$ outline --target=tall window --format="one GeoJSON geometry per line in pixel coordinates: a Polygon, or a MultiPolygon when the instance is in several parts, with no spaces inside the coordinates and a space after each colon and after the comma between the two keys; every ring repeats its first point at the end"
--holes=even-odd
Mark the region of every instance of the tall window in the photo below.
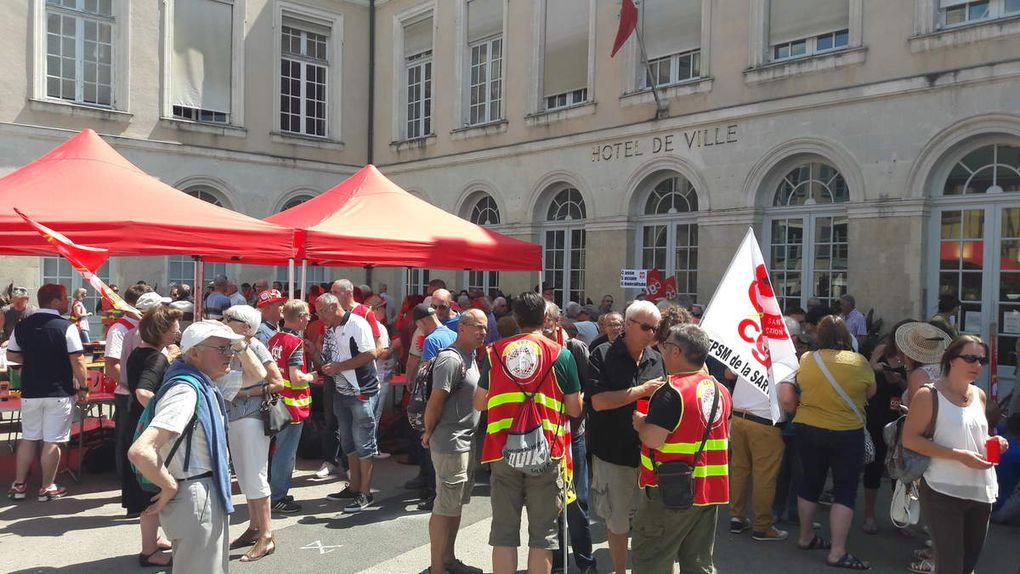
{"type": "Polygon", "coordinates": [[[425,269],[405,267],[404,295],[415,295],[413,294],[425,295],[427,286],[430,280],[430,270],[425,269]]]}
{"type": "Polygon", "coordinates": [[[648,67],[638,66],[638,84],[640,88],[660,87],[695,79],[701,76],[701,10],[702,0],[643,0],[639,8],[641,30],[648,59],[648,67]]]}
{"type": "Polygon", "coordinates": [[[327,137],[327,81],[330,59],[328,48],[330,27],[285,16],[281,28],[280,124],[280,128],[283,132],[320,137],[327,137]]]}
{"type": "Polygon", "coordinates": [[[173,52],[171,56],[171,104],[173,117],[186,120],[215,123],[229,123],[231,107],[232,62],[233,6],[230,1],[216,0],[174,0],[173,5],[173,52]]]}
{"type": "MultiPolygon", "coordinates": [[[[195,285],[195,261],[189,256],[168,256],[167,285],[186,283],[192,286],[192,293],[196,295],[203,292],[202,286],[195,285]]],[[[220,207],[225,207],[223,203],[215,191],[205,185],[197,185],[184,190],[187,194],[220,207]]],[[[205,263],[203,267],[204,280],[208,283],[217,275],[227,275],[229,270],[228,263],[205,263]]]]}
{"type": "Polygon", "coordinates": [[[784,310],[789,305],[804,306],[808,298],[817,297],[826,305],[834,305],[838,298],[847,292],[849,247],[848,234],[848,220],[845,208],[838,206],[849,201],[849,194],[845,180],[838,170],[824,162],[805,162],[787,172],[775,190],[772,205],[767,222],[769,237],[773,286],[784,310]]]}
{"type": "Polygon", "coordinates": [[[546,215],[546,228],[544,232],[544,279],[546,284],[552,286],[555,292],[554,299],[562,307],[568,300],[584,304],[586,234],[583,224],[586,217],[586,209],[584,201],[579,191],[573,188],[566,188],[556,194],[550,203],[546,215]]]}
{"type": "MultiPolygon", "coordinates": [[[[100,300],[99,295],[70,264],[67,259],[57,256],[47,256],[42,258],[42,283],[57,283],[65,286],[69,297],[73,297],[75,290],[82,287],[87,288],[87,295],[84,303],[86,310],[95,314],[89,318],[90,327],[100,324],[100,316],[95,310],[100,300]]],[[[110,262],[106,261],[96,272],[96,275],[105,282],[110,283],[110,262]]],[[[102,332],[98,332],[94,329],[90,329],[93,338],[102,337],[102,332]]]]}
{"type": "Polygon", "coordinates": [[[421,138],[432,134],[432,60],[433,20],[431,16],[421,20],[404,26],[404,64],[405,139],[421,138]]]}
{"type": "Polygon", "coordinates": [[[543,81],[544,110],[553,110],[589,101],[588,87],[589,83],[588,72],[590,8],[590,0],[545,0],[544,58],[543,81]]]}
{"type": "MultiPolygon", "coordinates": [[[[494,199],[486,194],[476,201],[471,211],[469,220],[476,225],[487,226],[500,225],[500,215],[498,207],[494,199]]],[[[467,286],[469,290],[475,288],[479,289],[485,294],[490,296],[499,286],[499,273],[495,271],[467,271],[467,286]]]]}
{"type": "Polygon", "coordinates": [[[941,27],[952,27],[1000,18],[1020,15],[1020,0],[939,0],[938,10],[939,16],[938,21],[941,27]]]}
{"type": "Polygon", "coordinates": [[[659,269],[667,277],[675,275],[678,294],[686,294],[696,299],[697,293],[698,249],[698,230],[695,216],[698,210],[697,193],[688,180],[681,176],[675,175],[660,180],[653,188],[644,203],[641,220],[643,224],[640,232],[641,264],[643,269],[659,269]]]}
{"type": "Polygon", "coordinates": [[[113,17],[112,0],[46,0],[46,96],[78,103],[105,106],[113,106],[113,29],[115,22],[113,17]]]}
{"type": "Polygon", "coordinates": [[[849,0],[770,0],[769,9],[769,58],[774,61],[789,59],[823,53],[847,47],[849,43],[849,0]]]}
{"type": "Polygon", "coordinates": [[[942,192],[945,196],[974,194],[997,193],[1005,191],[1020,191],[1020,147],[1002,144],[996,144],[982,147],[968,154],[954,166],[947,179],[942,192]]]}
{"type": "Polygon", "coordinates": [[[499,120],[502,116],[503,0],[470,0],[467,5],[468,15],[467,44],[470,55],[468,91],[468,125],[476,125],[499,120]]]}

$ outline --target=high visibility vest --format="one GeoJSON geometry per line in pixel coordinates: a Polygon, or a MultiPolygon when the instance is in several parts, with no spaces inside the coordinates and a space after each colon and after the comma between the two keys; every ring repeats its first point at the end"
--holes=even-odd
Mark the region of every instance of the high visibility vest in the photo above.
{"type": "Polygon", "coordinates": [[[728,461],[729,419],[731,411],[731,400],[728,391],[713,378],[702,372],[670,376],[668,388],[664,386],[657,392],[678,392],[681,398],[681,415],[679,424],[667,437],[664,443],[653,452],[642,443],[639,485],[643,487],[657,487],[657,478],[653,469],[653,457],[655,466],[668,461],[681,461],[691,465],[702,440],[715,393],[719,393],[719,400],[712,423],[712,427],[693,473],[694,502],[695,506],[727,504],[729,500],[728,461]]]}
{"type": "Polygon", "coordinates": [[[114,323],[123,317],[123,311],[116,309],[108,299],[104,298],[101,301],[101,322],[105,331],[109,329],[114,323]]]}
{"type": "MultiPolygon", "coordinates": [[[[279,394],[292,417],[294,423],[303,421],[309,417],[311,401],[310,386],[306,383],[294,382],[289,379],[289,370],[288,361],[293,354],[302,344],[302,339],[290,332],[281,331],[269,339],[267,346],[283,376],[283,389],[279,394]]],[[[301,371],[306,372],[305,366],[301,371]]]]}
{"type": "Polygon", "coordinates": [[[486,463],[502,459],[509,431],[525,399],[525,392],[534,394],[534,399],[550,449],[552,458],[561,459],[567,447],[565,433],[568,420],[563,402],[564,397],[553,365],[563,347],[545,337],[529,333],[495,342],[486,349],[490,366],[487,405],[487,425],[482,454],[482,462],[486,463]]]}

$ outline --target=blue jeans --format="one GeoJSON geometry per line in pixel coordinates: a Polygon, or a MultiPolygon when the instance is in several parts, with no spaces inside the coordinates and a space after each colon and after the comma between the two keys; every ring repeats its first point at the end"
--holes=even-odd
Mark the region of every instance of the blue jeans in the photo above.
{"type": "Polygon", "coordinates": [[[377,422],[374,414],[378,399],[378,394],[367,396],[363,399],[353,396],[336,394],[333,405],[339,428],[341,448],[345,456],[355,454],[362,459],[374,457],[378,452],[376,440],[377,422]]]}
{"type": "MultiPolygon", "coordinates": [[[[570,539],[570,546],[574,556],[575,563],[579,569],[583,570],[596,564],[593,553],[588,504],[590,481],[587,457],[586,439],[583,435],[579,437],[572,437],[573,479],[576,496],[576,500],[567,507],[567,520],[570,539]]],[[[558,550],[554,552],[554,567],[562,563],[562,551],[558,550]]],[[[561,520],[559,524],[560,549],[565,548],[561,520]]]]}
{"type": "Polygon", "coordinates": [[[295,464],[297,451],[303,428],[303,422],[289,425],[276,435],[276,448],[270,463],[270,472],[271,502],[275,503],[287,496],[291,483],[292,474],[295,464]]]}

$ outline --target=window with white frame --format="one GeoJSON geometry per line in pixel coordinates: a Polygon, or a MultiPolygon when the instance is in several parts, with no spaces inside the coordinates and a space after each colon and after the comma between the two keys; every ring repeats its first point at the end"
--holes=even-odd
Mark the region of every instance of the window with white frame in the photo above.
{"type": "Polygon", "coordinates": [[[766,224],[769,240],[772,283],[783,310],[790,306],[805,306],[808,298],[817,297],[824,305],[833,306],[840,296],[847,293],[849,252],[848,221],[845,205],[849,200],[849,192],[844,178],[836,168],[823,161],[806,161],[787,171],[775,189],[766,224]]]}
{"type": "Polygon", "coordinates": [[[433,20],[431,15],[426,18],[404,25],[404,66],[403,99],[405,106],[404,139],[421,138],[432,134],[432,64],[433,20]]]}
{"type": "Polygon", "coordinates": [[[642,269],[659,269],[665,277],[676,276],[677,294],[689,295],[696,300],[698,261],[698,230],[696,217],[698,210],[698,200],[696,191],[693,186],[685,177],[675,174],[668,174],[652,180],[653,186],[644,203],[640,220],[642,224],[639,236],[642,269]]]}
{"type": "Polygon", "coordinates": [[[329,25],[296,18],[284,14],[281,25],[280,86],[280,128],[282,132],[318,137],[327,137],[328,78],[330,65],[329,42],[331,30],[329,25]]]}
{"type": "Polygon", "coordinates": [[[589,87],[590,0],[545,0],[543,76],[543,108],[548,111],[584,103],[589,100],[589,87]]]}
{"type": "Polygon", "coordinates": [[[172,3],[173,19],[170,90],[171,113],[174,118],[200,122],[227,124],[231,119],[234,5],[231,0],[176,0],[172,3]]]}
{"type": "Polygon", "coordinates": [[[467,125],[477,125],[496,121],[502,118],[503,28],[503,0],[470,0],[467,4],[467,48],[468,54],[467,125]]]}
{"type": "Polygon", "coordinates": [[[554,300],[562,307],[568,300],[584,304],[586,232],[583,225],[586,217],[586,206],[583,198],[577,189],[568,187],[556,193],[548,207],[544,232],[543,255],[544,279],[546,284],[554,288],[554,300]]]}
{"type": "Polygon", "coordinates": [[[702,0],[643,0],[639,6],[640,19],[639,23],[649,66],[638,66],[638,87],[642,89],[667,86],[699,78],[701,74],[701,36],[702,18],[701,14],[702,0]]]}
{"type": "Polygon", "coordinates": [[[1014,16],[1020,16],[1020,0],[939,0],[938,9],[938,22],[940,27],[947,28],[984,21],[1014,16]]]}
{"type": "Polygon", "coordinates": [[[850,11],[850,0],[770,0],[768,19],[768,52],[770,61],[778,61],[825,53],[848,47],[849,43],[850,11]]]}
{"type": "MultiPolygon", "coordinates": [[[[82,276],[80,273],[76,272],[67,259],[59,256],[46,256],[41,258],[42,262],[42,284],[55,283],[64,285],[69,296],[73,296],[76,290],[83,287],[87,289],[87,294],[84,303],[85,309],[94,314],[88,319],[91,327],[100,323],[100,316],[96,310],[100,303],[101,297],[82,276]]],[[[95,275],[109,285],[110,279],[110,261],[108,260],[96,270],[95,275]]],[[[103,333],[91,330],[93,338],[102,337],[103,333]]]]}
{"type": "MultiPolygon", "coordinates": [[[[474,224],[486,227],[500,224],[500,216],[499,209],[494,199],[489,194],[484,194],[474,203],[468,219],[474,224]]],[[[492,296],[493,292],[499,287],[499,273],[495,271],[467,271],[467,289],[480,289],[485,295],[492,296]]]]}
{"type": "Polygon", "coordinates": [[[404,295],[425,295],[427,291],[427,287],[430,280],[430,269],[425,269],[406,267],[404,274],[404,295]]]}
{"type": "Polygon", "coordinates": [[[113,0],[46,0],[46,25],[45,96],[82,104],[112,107],[114,95],[113,84],[113,39],[115,22],[113,8],[113,0]]]}

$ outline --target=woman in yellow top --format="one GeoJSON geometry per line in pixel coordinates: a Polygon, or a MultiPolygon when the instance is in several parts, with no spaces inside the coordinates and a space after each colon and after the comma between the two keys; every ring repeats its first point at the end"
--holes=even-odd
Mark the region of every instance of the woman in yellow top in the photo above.
{"type": "Polygon", "coordinates": [[[828,549],[827,563],[831,566],[860,570],[868,569],[869,565],[846,551],[846,543],[852,519],[858,484],[864,465],[865,402],[876,393],[876,383],[873,370],[865,357],[851,350],[851,337],[843,320],[831,315],[820,320],[817,332],[819,351],[805,353],[801,358],[797,381],[800,391],[799,406],[793,421],[804,474],[798,493],[798,510],[800,522],[799,546],[803,549],[828,549]],[[830,511],[831,543],[815,535],[811,524],[830,469],[833,477],[833,504],[830,511]]]}

